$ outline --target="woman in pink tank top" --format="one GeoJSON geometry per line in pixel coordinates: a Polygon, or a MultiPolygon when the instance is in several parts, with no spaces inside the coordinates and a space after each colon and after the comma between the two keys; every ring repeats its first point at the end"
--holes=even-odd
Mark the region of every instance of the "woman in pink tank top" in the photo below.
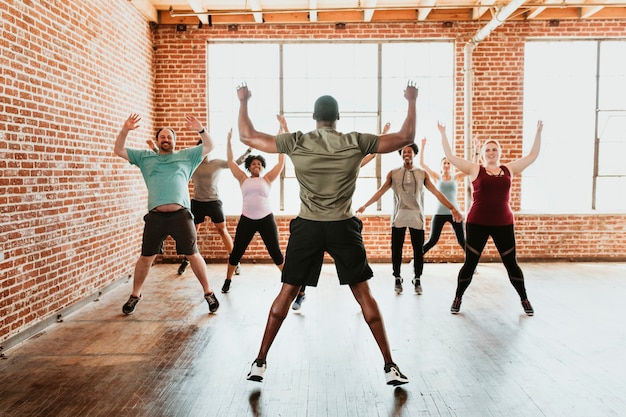
{"type": "Polygon", "coordinates": [[[227,160],[230,170],[241,186],[243,201],[242,214],[237,225],[233,245],[233,249],[229,257],[227,273],[222,289],[222,293],[229,293],[232,277],[249,244],[256,233],[260,234],[273,261],[281,271],[284,261],[284,257],[280,247],[277,224],[271,209],[269,197],[272,182],[280,175],[285,163],[285,154],[279,154],[277,164],[262,177],[261,173],[266,166],[265,159],[259,155],[249,155],[244,162],[245,169],[249,172],[250,176],[237,165],[233,158],[232,143],[229,135],[227,142],[227,160]]]}

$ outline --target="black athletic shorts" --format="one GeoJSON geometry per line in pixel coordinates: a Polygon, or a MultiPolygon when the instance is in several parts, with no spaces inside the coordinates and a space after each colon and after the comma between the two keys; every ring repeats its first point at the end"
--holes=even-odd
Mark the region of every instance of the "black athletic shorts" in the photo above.
{"type": "Polygon", "coordinates": [[[203,202],[192,199],[191,202],[191,211],[194,217],[194,224],[200,224],[205,221],[205,217],[209,217],[211,221],[215,224],[222,223],[225,221],[225,216],[222,207],[222,201],[220,200],[213,201],[207,202],[203,202]]]}
{"type": "Polygon", "coordinates": [[[363,223],[356,217],[339,221],[313,221],[297,217],[290,222],[290,235],[285,256],[285,261],[282,273],[282,282],[297,285],[316,286],[319,279],[325,251],[329,254],[334,260],[340,284],[352,284],[365,281],[372,277],[373,273],[367,261],[366,252],[361,233],[363,223]]]}

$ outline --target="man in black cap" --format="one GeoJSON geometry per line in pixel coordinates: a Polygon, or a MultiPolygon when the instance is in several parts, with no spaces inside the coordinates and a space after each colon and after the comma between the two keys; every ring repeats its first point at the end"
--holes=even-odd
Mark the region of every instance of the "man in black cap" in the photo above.
{"type": "Polygon", "coordinates": [[[361,233],[363,223],[352,214],[352,199],[361,162],[364,156],[373,153],[390,153],[414,142],[416,119],[416,100],[419,92],[411,81],[403,93],[408,102],[407,116],[399,132],[379,135],[357,133],[341,133],[335,130],[339,114],[337,101],[332,96],[322,96],[315,103],[313,117],[316,121],[316,129],[307,133],[298,132],[272,135],[256,131],[248,115],[248,104],[251,94],[246,85],[238,86],[237,92],[240,103],[238,126],[241,140],[244,144],[268,153],[285,153],[291,158],[300,188],[301,207],[299,215],[291,221],[289,238],[281,280],[283,284],[271,307],[260,349],[248,375],[249,380],[262,381],[266,367],[266,356],[271,345],[289,311],[289,307],[303,285],[316,287],[326,251],[334,260],[340,284],[349,286],[382,353],[386,380],[388,385],[400,385],[409,382],[392,359],[382,317],[377,304],[370,291],[367,280],[374,275],[368,263],[361,233]]]}

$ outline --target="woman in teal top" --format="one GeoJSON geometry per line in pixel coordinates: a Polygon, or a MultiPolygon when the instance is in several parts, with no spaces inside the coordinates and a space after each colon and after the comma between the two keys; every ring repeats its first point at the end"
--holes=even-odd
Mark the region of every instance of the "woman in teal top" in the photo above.
{"type": "MultiPolygon", "coordinates": [[[[448,160],[444,157],[441,161],[441,168],[440,172],[436,172],[426,165],[424,161],[424,152],[427,139],[423,138],[421,142],[422,147],[420,155],[420,167],[428,173],[435,183],[438,190],[458,209],[457,197],[458,191],[458,181],[466,176],[462,173],[453,174],[452,167],[448,160]]],[[[428,240],[423,247],[423,253],[426,254],[430,249],[436,245],[439,239],[445,223],[450,223],[455,233],[457,241],[463,250],[465,250],[465,238],[463,221],[459,222],[454,221],[451,211],[437,200],[437,208],[431,222],[430,234],[428,240]]]]}

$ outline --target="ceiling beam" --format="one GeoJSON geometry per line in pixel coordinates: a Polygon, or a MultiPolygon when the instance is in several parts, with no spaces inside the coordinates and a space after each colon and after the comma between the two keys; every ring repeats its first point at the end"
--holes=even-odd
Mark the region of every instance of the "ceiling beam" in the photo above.
{"type": "Polygon", "coordinates": [[[147,0],[130,0],[131,4],[139,10],[144,16],[148,21],[158,23],[158,17],[159,15],[157,9],[153,5],[151,1],[147,0]]]}
{"type": "Polygon", "coordinates": [[[594,7],[581,7],[580,12],[580,18],[584,19],[589,17],[597,13],[602,10],[605,6],[596,6],[594,7]]]}
{"type": "Polygon", "coordinates": [[[194,12],[198,13],[198,17],[200,21],[204,24],[209,24],[209,16],[205,13],[206,11],[202,5],[200,0],[187,0],[187,2],[194,12]]]}
{"type": "Polygon", "coordinates": [[[318,21],[317,10],[317,0],[309,0],[309,10],[310,8],[309,14],[309,18],[310,22],[316,22],[318,21]]]}
{"type": "Polygon", "coordinates": [[[375,8],[377,4],[377,0],[365,0],[364,4],[366,8],[363,13],[363,21],[366,22],[371,22],[373,16],[375,11],[375,8]]]}
{"type": "Polygon", "coordinates": [[[263,13],[261,13],[263,9],[262,8],[258,0],[249,0],[250,8],[252,10],[254,19],[256,23],[263,23],[263,13]]]}
{"type": "Polygon", "coordinates": [[[425,0],[421,2],[420,1],[420,6],[424,6],[425,7],[420,7],[417,12],[417,20],[420,21],[425,21],[428,16],[433,9],[433,6],[437,5],[436,4],[436,0],[425,0]]]}

